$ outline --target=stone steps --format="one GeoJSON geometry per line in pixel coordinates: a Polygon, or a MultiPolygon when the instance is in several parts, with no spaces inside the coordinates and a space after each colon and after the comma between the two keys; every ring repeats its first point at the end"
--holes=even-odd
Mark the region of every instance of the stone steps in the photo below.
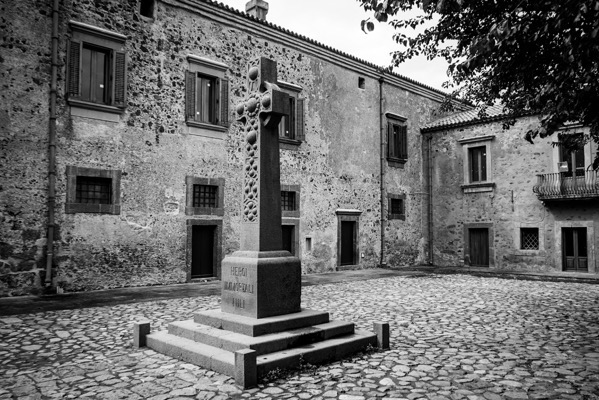
{"type": "MultiPolygon", "coordinates": [[[[196,312],[193,320],[177,321],[169,324],[168,330],[146,334],[143,340],[147,346],[161,353],[235,378],[236,382],[245,387],[255,385],[258,377],[276,369],[289,369],[301,367],[302,363],[320,364],[337,360],[364,349],[369,345],[376,347],[379,340],[376,333],[355,330],[353,322],[329,321],[329,313],[309,310],[278,316],[258,319],[224,313],[219,310],[196,312]]],[[[149,332],[149,325],[145,328],[149,332]]]]}
{"type": "Polygon", "coordinates": [[[171,322],[167,330],[171,334],[232,352],[243,349],[255,349],[257,356],[294,347],[302,346],[342,335],[354,333],[354,324],[350,322],[338,321],[333,321],[312,326],[254,337],[211,327],[206,325],[198,324],[191,320],[171,322]]]}
{"type": "MultiPolygon", "coordinates": [[[[365,331],[357,331],[351,333],[310,344],[290,348],[261,355],[256,358],[256,369],[258,377],[276,369],[287,369],[298,368],[302,363],[319,364],[339,360],[351,354],[364,349],[369,345],[376,346],[377,340],[375,333],[365,331]]],[[[236,376],[235,352],[226,350],[172,334],[164,330],[146,335],[147,346],[158,352],[186,362],[201,366],[229,376],[236,376]]]]}

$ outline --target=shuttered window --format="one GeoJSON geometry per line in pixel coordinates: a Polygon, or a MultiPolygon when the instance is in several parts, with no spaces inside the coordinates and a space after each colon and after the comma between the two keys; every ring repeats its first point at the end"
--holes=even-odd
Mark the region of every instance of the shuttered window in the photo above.
{"type": "Polygon", "coordinates": [[[479,146],[475,147],[471,147],[468,151],[469,155],[470,175],[470,182],[482,182],[487,181],[487,161],[486,146],[479,146]]]}
{"type": "Polygon", "coordinates": [[[302,90],[300,86],[286,82],[278,81],[277,85],[279,86],[280,90],[288,94],[289,98],[289,115],[282,117],[279,126],[279,135],[283,148],[290,150],[296,149],[305,139],[305,109],[304,111],[305,104],[304,99],[299,97],[302,90]]]}
{"type": "Polygon", "coordinates": [[[394,121],[389,121],[387,130],[388,134],[387,151],[388,159],[396,161],[406,161],[408,158],[408,147],[407,124],[394,121]]]}
{"type": "Polygon", "coordinates": [[[229,126],[229,82],[225,77],[226,66],[217,62],[188,54],[189,68],[186,72],[185,81],[185,108],[187,125],[205,128],[218,127],[225,128],[229,126]]]}
{"type": "MultiPolygon", "coordinates": [[[[124,50],[125,36],[81,23],[70,21],[72,36],[68,46],[67,69],[67,93],[70,104],[82,107],[107,106],[122,108],[126,107],[126,82],[127,58],[124,50]]],[[[103,108],[110,111],[110,107],[103,108]]]]}

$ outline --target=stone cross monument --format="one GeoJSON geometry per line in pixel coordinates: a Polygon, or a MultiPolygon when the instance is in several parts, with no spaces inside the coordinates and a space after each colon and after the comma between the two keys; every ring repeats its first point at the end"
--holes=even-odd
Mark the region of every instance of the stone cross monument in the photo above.
{"type": "Polygon", "coordinates": [[[282,248],[280,177],[278,127],[281,117],[290,113],[288,95],[280,90],[276,84],[277,80],[276,62],[262,57],[249,63],[247,73],[248,97],[236,107],[237,119],[244,124],[243,131],[245,136],[244,147],[245,152],[241,234],[241,249],[222,261],[222,282],[221,311],[256,318],[262,318],[300,311],[301,280],[301,261],[282,248]]]}
{"type": "Polygon", "coordinates": [[[241,249],[224,259],[222,263],[221,310],[202,310],[195,313],[192,320],[170,322],[167,330],[150,333],[150,323],[146,321],[134,323],[134,347],[148,346],[157,351],[233,377],[236,383],[244,388],[255,386],[259,377],[273,370],[300,367],[302,363],[320,364],[341,359],[370,345],[387,348],[389,344],[389,325],[380,323],[373,324],[377,333],[356,330],[352,322],[330,321],[328,312],[300,308],[301,286],[301,267],[300,260],[281,248],[282,239],[278,125],[282,116],[289,113],[289,97],[277,87],[276,62],[265,58],[249,62],[247,73],[248,96],[236,109],[238,120],[244,124],[245,150],[241,238],[241,249]]]}

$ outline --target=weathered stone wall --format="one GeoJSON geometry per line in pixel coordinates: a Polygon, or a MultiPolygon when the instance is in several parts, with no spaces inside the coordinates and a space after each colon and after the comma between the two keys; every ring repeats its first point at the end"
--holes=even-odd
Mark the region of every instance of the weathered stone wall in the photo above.
{"type": "MultiPolygon", "coordinates": [[[[186,55],[192,54],[227,64],[231,110],[245,95],[245,69],[248,60],[261,55],[278,61],[279,79],[301,86],[306,108],[306,141],[296,150],[281,150],[281,182],[301,185],[300,255],[304,273],[331,271],[337,269],[337,208],[361,209],[359,247],[362,256],[358,268],[376,267],[380,260],[380,171],[379,88],[374,66],[363,65],[358,72],[355,60],[344,66],[337,54],[334,63],[320,46],[321,56],[299,50],[302,39],[285,39],[272,28],[249,29],[256,22],[221,9],[228,19],[212,18],[176,1],[158,2],[155,21],[138,16],[138,1],[97,0],[71,1],[60,2],[57,144],[57,191],[54,284],[71,291],[184,282],[188,278],[187,245],[187,220],[215,217],[185,216],[185,176],[225,178],[222,250],[225,255],[238,249],[242,182],[242,132],[236,123],[219,139],[187,134],[184,113],[186,55]],[[127,35],[128,60],[128,106],[116,123],[74,116],[65,99],[65,68],[69,19],[127,35]],[[120,215],[65,213],[67,166],[120,170],[122,174],[120,215]],[[306,236],[312,237],[312,252],[304,248],[306,236]],[[365,77],[365,89],[358,89],[358,77],[365,77]],[[235,18],[247,24],[235,26],[235,18]]],[[[2,2],[0,16],[4,37],[1,48],[2,103],[0,109],[2,176],[0,191],[0,295],[18,295],[36,290],[44,278],[47,187],[51,11],[49,2],[38,0],[2,2]]],[[[388,168],[385,182],[390,191],[406,193],[407,220],[386,222],[386,263],[397,265],[414,263],[419,256],[421,168],[419,127],[429,120],[437,102],[391,84],[385,84],[385,110],[407,116],[409,127],[409,160],[404,169],[388,168]]]]}
{"type": "MultiPolygon", "coordinates": [[[[430,133],[432,137],[433,181],[434,265],[464,265],[467,234],[463,225],[477,223],[490,223],[492,232],[489,238],[491,245],[491,268],[539,271],[562,271],[560,243],[561,225],[577,221],[586,221],[596,226],[599,221],[599,210],[593,201],[570,200],[563,202],[541,202],[532,190],[537,181],[536,175],[556,172],[556,149],[550,144],[558,139],[554,136],[538,140],[532,145],[523,139],[525,132],[538,124],[538,117],[524,117],[518,119],[515,125],[507,130],[503,130],[501,121],[475,125],[430,133]],[[493,192],[465,193],[461,187],[464,183],[464,151],[458,139],[495,135],[491,145],[493,192]],[[519,231],[521,227],[539,227],[540,246],[538,251],[520,250],[519,231]]],[[[599,250],[597,239],[592,237],[589,253],[599,250]]],[[[595,272],[595,265],[589,265],[589,272],[595,272]]]]}

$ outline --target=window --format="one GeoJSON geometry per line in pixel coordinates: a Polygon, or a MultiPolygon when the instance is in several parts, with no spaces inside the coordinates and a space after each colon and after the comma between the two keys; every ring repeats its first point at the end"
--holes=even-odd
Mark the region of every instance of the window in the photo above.
{"type": "Polygon", "coordinates": [[[299,218],[300,216],[299,205],[300,207],[300,185],[289,185],[281,184],[281,201],[282,217],[293,218],[299,218]]]}
{"type": "Polygon", "coordinates": [[[567,164],[568,171],[564,172],[564,176],[568,177],[577,176],[584,176],[585,170],[585,153],[584,149],[582,133],[577,134],[573,134],[576,136],[575,142],[576,141],[582,144],[574,149],[568,150],[564,146],[560,145],[559,149],[560,155],[560,162],[567,164]]]}
{"type": "Polygon", "coordinates": [[[405,195],[388,194],[388,220],[396,219],[405,220],[405,195]]]}
{"type": "Polygon", "coordinates": [[[520,250],[539,250],[539,228],[520,228],[520,250]]]}
{"type": "Polygon", "coordinates": [[[218,199],[218,186],[209,185],[195,184],[193,187],[193,207],[197,207],[216,208],[218,204],[217,197],[218,199]]]}
{"type": "Polygon", "coordinates": [[[154,16],[155,0],[141,0],[140,5],[140,14],[145,17],[150,18],[154,18],[154,16]]]}
{"type": "Polygon", "coordinates": [[[405,118],[395,114],[387,113],[388,122],[387,123],[387,158],[389,162],[389,165],[394,166],[403,167],[403,164],[407,161],[408,155],[408,148],[407,125],[405,118]]]}
{"type": "Polygon", "coordinates": [[[463,160],[464,182],[462,186],[463,192],[466,193],[492,192],[495,185],[492,180],[492,161],[491,144],[495,137],[494,135],[486,135],[477,137],[459,139],[458,142],[462,145],[463,151],[463,160]]]}
{"type": "Polygon", "coordinates": [[[289,96],[289,115],[282,117],[281,121],[279,124],[279,134],[280,142],[284,145],[280,147],[293,150],[305,140],[304,127],[304,100],[298,97],[302,89],[301,87],[290,83],[279,81],[277,84],[282,91],[286,92],[289,96]]]}
{"type": "Polygon", "coordinates": [[[281,202],[282,210],[287,211],[295,211],[295,192],[287,191],[282,191],[281,194],[281,202]]]}
{"type": "Polygon", "coordinates": [[[95,204],[112,204],[111,196],[112,178],[81,176],[76,176],[76,203],[95,204]]]}
{"type": "Polygon", "coordinates": [[[66,172],[67,178],[67,197],[65,207],[65,213],[91,213],[120,214],[120,184],[121,174],[120,170],[106,170],[91,168],[86,168],[71,166],[67,166],[66,172]]]}
{"type": "Polygon", "coordinates": [[[361,77],[359,77],[358,80],[358,85],[359,89],[365,89],[365,78],[361,77]]]}
{"type": "Polygon", "coordinates": [[[185,214],[190,216],[195,215],[209,215],[224,216],[224,188],[225,180],[222,178],[203,178],[191,176],[186,176],[186,203],[185,214]]]}
{"type": "MultiPolygon", "coordinates": [[[[229,125],[229,86],[228,81],[225,77],[225,72],[228,68],[225,64],[192,55],[188,55],[189,68],[186,72],[186,122],[189,127],[225,131],[229,125]]],[[[206,132],[191,130],[188,132],[196,134],[202,134],[206,132]]]]}
{"type": "Polygon", "coordinates": [[[87,108],[112,113],[120,113],[126,105],[126,54],[124,47],[126,37],[120,34],[70,20],[72,35],[69,43],[67,65],[67,93],[69,104],[73,107],[87,108]]]}
{"type": "Polygon", "coordinates": [[[483,182],[487,180],[486,165],[486,146],[480,146],[476,147],[468,148],[470,171],[470,182],[483,182]]]}

